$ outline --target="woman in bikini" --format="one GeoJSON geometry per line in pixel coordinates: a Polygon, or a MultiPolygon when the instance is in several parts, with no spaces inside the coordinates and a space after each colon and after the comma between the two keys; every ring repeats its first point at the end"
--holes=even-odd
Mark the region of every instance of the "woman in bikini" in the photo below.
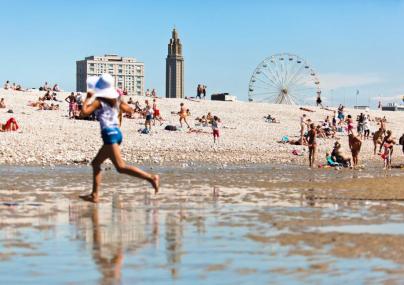
{"type": "Polygon", "coordinates": [[[114,86],[114,80],[112,76],[108,74],[103,74],[98,79],[93,77],[89,80],[88,85],[89,89],[94,89],[95,92],[89,91],[83,105],[81,115],[88,116],[95,112],[100,123],[103,145],[96,156],[91,163],[93,170],[93,186],[91,194],[79,196],[83,200],[95,203],[99,202],[99,191],[101,180],[101,165],[106,159],[110,159],[119,173],[123,173],[128,175],[146,180],[152,185],[156,194],[159,190],[160,180],[158,175],[153,175],[133,166],[126,165],[121,155],[120,145],[122,141],[122,134],[119,128],[118,114],[120,109],[124,112],[133,113],[133,110],[127,104],[120,100],[119,95],[114,86]],[[93,95],[95,99],[92,103],[88,103],[93,95]]]}
{"type": "Polygon", "coordinates": [[[383,159],[384,161],[384,169],[391,169],[391,163],[393,151],[393,149],[395,142],[392,136],[392,131],[387,129],[386,134],[381,144],[379,149],[379,153],[383,159]],[[382,155],[381,152],[383,146],[384,148],[384,152],[382,155]]]}

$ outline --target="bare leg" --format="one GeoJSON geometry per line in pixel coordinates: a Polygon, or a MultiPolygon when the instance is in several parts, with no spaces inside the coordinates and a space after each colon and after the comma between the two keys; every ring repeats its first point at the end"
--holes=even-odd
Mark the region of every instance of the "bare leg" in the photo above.
{"type": "Polygon", "coordinates": [[[93,184],[92,193],[87,195],[83,195],[79,197],[86,201],[92,202],[94,203],[98,203],[99,199],[99,189],[101,181],[101,165],[109,156],[109,151],[107,145],[103,145],[96,156],[91,163],[91,164],[93,168],[93,184]]]}
{"type": "Polygon", "coordinates": [[[300,134],[300,142],[302,146],[303,144],[304,130],[304,126],[301,125],[300,134]]]}
{"type": "Polygon", "coordinates": [[[311,148],[309,148],[309,167],[311,168],[312,167],[312,163],[313,149],[311,148]]]}
{"type": "Polygon", "coordinates": [[[311,160],[312,159],[311,163],[311,167],[313,167],[315,162],[316,151],[316,147],[313,147],[312,154],[311,160]]]}
{"type": "Polygon", "coordinates": [[[119,173],[123,173],[129,175],[146,180],[152,185],[155,191],[155,194],[157,194],[159,190],[160,183],[160,179],[158,175],[153,175],[146,172],[136,167],[128,165],[124,162],[121,156],[121,153],[120,148],[118,144],[114,144],[112,145],[108,145],[108,148],[110,148],[110,152],[111,154],[110,158],[119,173]]]}
{"type": "Polygon", "coordinates": [[[185,117],[184,120],[186,124],[188,127],[189,129],[190,127],[185,117]]]}

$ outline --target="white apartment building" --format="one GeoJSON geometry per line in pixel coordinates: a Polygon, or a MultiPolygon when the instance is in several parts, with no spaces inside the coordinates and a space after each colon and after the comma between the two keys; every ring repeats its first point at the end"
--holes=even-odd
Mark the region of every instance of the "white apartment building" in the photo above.
{"type": "Polygon", "coordinates": [[[93,56],[85,57],[85,60],[76,61],[76,88],[77,92],[87,92],[87,86],[86,81],[88,76],[98,76],[104,73],[109,73],[115,78],[115,87],[127,92],[130,95],[144,95],[144,63],[135,61],[137,60],[132,57],[123,57],[116,55],[107,55],[103,56],[93,56]]]}

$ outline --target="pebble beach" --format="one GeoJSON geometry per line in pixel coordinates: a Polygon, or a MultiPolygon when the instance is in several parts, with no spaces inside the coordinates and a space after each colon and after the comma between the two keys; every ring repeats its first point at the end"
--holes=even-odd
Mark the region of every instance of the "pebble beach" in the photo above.
{"type": "MultiPolygon", "coordinates": [[[[307,147],[278,143],[284,135],[292,139],[298,139],[299,131],[299,118],[304,113],[315,123],[322,121],[328,115],[332,118],[333,112],[312,106],[304,106],[315,111],[306,113],[297,106],[242,102],[225,102],[205,100],[169,99],[161,98],[157,103],[164,121],[162,127],[157,123],[149,134],[142,134],[137,131],[143,127],[144,120],[140,118],[136,119],[123,118],[122,129],[124,137],[122,148],[123,158],[130,163],[154,165],[179,165],[184,167],[202,164],[211,164],[222,167],[229,165],[243,165],[276,163],[287,164],[307,164],[307,147]],[[220,142],[214,145],[210,127],[202,127],[194,119],[210,112],[218,116],[222,122],[220,126],[220,142]],[[172,113],[178,112],[181,101],[188,107],[192,115],[188,118],[191,128],[200,132],[189,132],[186,127],[177,131],[167,131],[163,129],[167,125],[179,126],[178,115],[172,113]],[[267,123],[263,117],[269,114],[281,123],[267,123]],[[300,155],[291,154],[296,149],[300,155]]],[[[15,132],[0,132],[0,165],[28,165],[41,166],[87,164],[91,161],[102,144],[98,121],[73,120],[68,118],[68,105],[64,100],[70,92],[59,92],[57,98],[63,102],[47,102],[60,104],[60,110],[39,110],[28,105],[28,101],[36,101],[39,96],[43,96],[43,91],[23,92],[0,90],[0,98],[5,98],[6,108],[0,110],[0,122],[4,123],[8,118],[14,117],[21,128],[15,132]],[[12,114],[6,111],[13,110],[12,114]]],[[[404,112],[388,112],[376,110],[369,110],[371,118],[387,116],[387,128],[392,130],[397,141],[404,131],[404,112]]],[[[349,153],[347,134],[339,133],[336,138],[319,139],[317,163],[325,163],[325,153],[331,150],[336,139],[340,141],[345,151],[349,153]]],[[[363,143],[360,155],[360,163],[365,164],[372,161],[382,163],[380,156],[373,156],[373,143],[370,138],[363,143]]],[[[400,146],[396,146],[393,163],[404,161],[400,146]]],[[[354,118],[362,111],[347,108],[345,114],[351,114],[354,118]]],[[[131,97],[143,106],[145,97],[131,97]]],[[[371,132],[378,128],[376,122],[371,122],[371,132]]]]}

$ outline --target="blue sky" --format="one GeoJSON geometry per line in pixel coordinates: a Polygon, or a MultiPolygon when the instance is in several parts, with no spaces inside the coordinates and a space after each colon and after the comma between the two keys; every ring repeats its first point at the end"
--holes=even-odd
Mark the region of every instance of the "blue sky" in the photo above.
{"type": "Polygon", "coordinates": [[[160,95],[164,95],[165,77],[165,60],[168,42],[174,24],[183,43],[185,62],[185,81],[186,95],[194,96],[197,83],[205,83],[208,87],[208,93],[228,91],[242,100],[247,100],[248,85],[251,74],[260,61],[270,55],[281,52],[291,52],[308,60],[319,75],[324,97],[329,100],[332,95],[334,104],[338,102],[349,104],[355,103],[355,90],[360,89],[358,104],[376,104],[377,97],[384,96],[384,102],[396,101],[404,92],[404,1],[392,0],[376,1],[291,1],[239,0],[129,1],[29,0],[3,0],[0,27],[2,42],[0,46],[0,80],[18,82],[28,87],[39,86],[44,81],[57,82],[66,90],[75,89],[75,61],[86,56],[114,53],[126,56],[133,56],[145,63],[145,78],[146,88],[156,88],[160,95]]]}

